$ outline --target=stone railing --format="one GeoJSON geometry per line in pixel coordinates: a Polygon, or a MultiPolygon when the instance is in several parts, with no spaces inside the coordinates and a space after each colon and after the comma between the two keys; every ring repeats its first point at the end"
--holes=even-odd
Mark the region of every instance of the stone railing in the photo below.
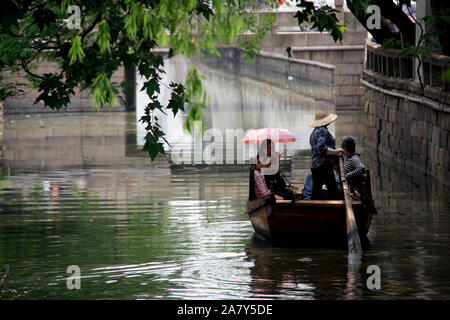
{"type": "Polygon", "coordinates": [[[398,50],[391,49],[383,50],[379,45],[373,44],[367,44],[366,61],[366,68],[374,72],[375,73],[390,77],[402,79],[413,79],[413,63],[412,59],[399,57],[398,54],[398,50]]]}
{"type": "Polygon", "coordinates": [[[441,55],[431,55],[431,58],[422,62],[422,81],[424,88],[422,89],[418,80],[414,58],[399,57],[399,50],[393,49],[382,49],[380,45],[373,43],[367,43],[365,70],[362,78],[380,86],[412,93],[418,95],[422,95],[428,98],[447,105],[450,101],[450,83],[443,81],[443,75],[445,71],[450,68],[450,57],[441,55]]]}
{"type": "Polygon", "coordinates": [[[312,61],[303,59],[289,58],[281,54],[261,51],[254,56],[252,63],[243,57],[243,49],[228,47],[230,48],[218,48],[221,55],[220,61],[211,53],[210,59],[202,61],[213,67],[227,70],[231,73],[261,81],[311,97],[315,99],[330,102],[334,101],[333,85],[334,81],[334,73],[335,67],[329,64],[316,61],[312,61]]]}

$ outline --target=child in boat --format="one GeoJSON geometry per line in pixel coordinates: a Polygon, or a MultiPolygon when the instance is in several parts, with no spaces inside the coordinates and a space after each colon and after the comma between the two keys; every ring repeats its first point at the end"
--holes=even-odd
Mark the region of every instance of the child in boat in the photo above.
{"type": "Polygon", "coordinates": [[[347,181],[351,190],[357,198],[360,196],[361,190],[362,175],[363,175],[365,171],[365,167],[363,163],[360,158],[360,154],[355,153],[356,144],[355,139],[351,136],[344,136],[341,141],[341,148],[343,149],[345,158],[344,159],[344,168],[345,178],[347,181]]]}

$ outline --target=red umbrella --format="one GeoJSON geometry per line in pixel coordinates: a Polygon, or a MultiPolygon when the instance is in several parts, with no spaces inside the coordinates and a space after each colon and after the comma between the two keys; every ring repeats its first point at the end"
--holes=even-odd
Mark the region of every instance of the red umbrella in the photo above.
{"type": "Polygon", "coordinates": [[[264,128],[262,129],[250,130],[245,136],[241,142],[246,144],[251,143],[259,144],[266,139],[270,139],[274,142],[296,142],[296,137],[288,129],[272,128],[264,128]]]}

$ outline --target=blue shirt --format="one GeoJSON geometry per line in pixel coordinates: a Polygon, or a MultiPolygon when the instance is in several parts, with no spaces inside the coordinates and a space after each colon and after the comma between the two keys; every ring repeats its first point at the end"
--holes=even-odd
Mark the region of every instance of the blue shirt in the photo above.
{"type": "Polygon", "coordinates": [[[310,143],[312,155],[311,164],[311,169],[317,168],[323,165],[326,160],[326,153],[328,148],[335,149],[335,140],[326,127],[322,126],[323,127],[316,127],[311,134],[310,139],[310,143]]]}

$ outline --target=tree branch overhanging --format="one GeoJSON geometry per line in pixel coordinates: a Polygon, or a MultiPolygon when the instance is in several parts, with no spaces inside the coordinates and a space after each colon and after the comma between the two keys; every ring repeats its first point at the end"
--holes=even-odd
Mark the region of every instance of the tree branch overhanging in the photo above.
{"type": "Polygon", "coordinates": [[[367,20],[369,16],[367,13],[367,7],[364,7],[359,0],[347,0],[347,5],[349,9],[366,30],[375,38],[377,42],[382,43],[386,40],[393,38],[397,40],[402,40],[406,43],[413,45],[415,44],[415,24],[403,11],[401,7],[397,5],[391,0],[372,0],[370,4],[377,5],[380,9],[380,13],[383,19],[382,18],[380,29],[369,29],[367,25],[367,20]],[[389,21],[396,25],[400,32],[398,33],[394,32],[389,24],[389,21]]]}

